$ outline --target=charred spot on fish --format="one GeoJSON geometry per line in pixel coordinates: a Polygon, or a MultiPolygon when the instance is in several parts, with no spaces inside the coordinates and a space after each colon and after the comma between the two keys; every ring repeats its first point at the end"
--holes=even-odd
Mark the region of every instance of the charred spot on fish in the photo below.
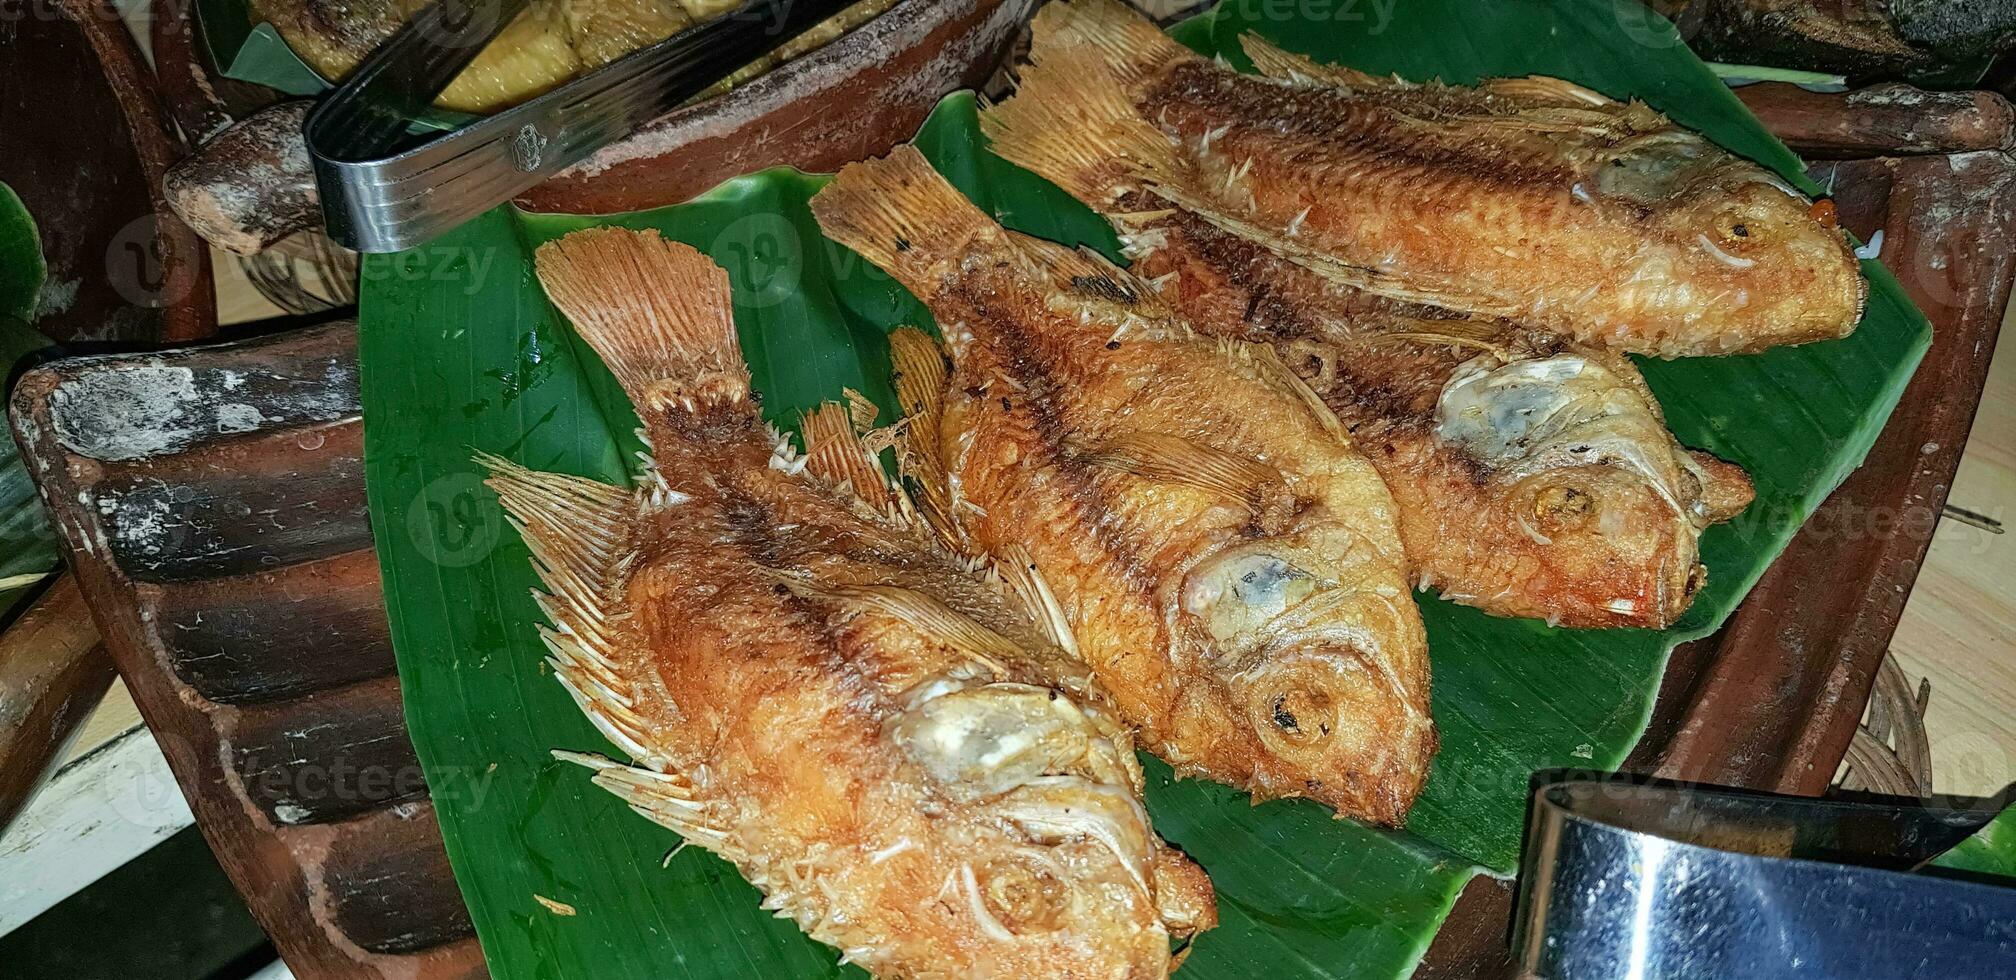
{"type": "Polygon", "coordinates": [[[1006,412],[1012,411],[1012,400],[1004,395],[1000,400],[1000,404],[1003,411],[1006,412]]]}
{"type": "Polygon", "coordinates": [[[901,237],[897,237],[894,241],[894,247],[900,253],[906,253],[912,249],[914,245],[905,238],[901,237]]]}
{"type": "Polygon", "coordinates": [[[978,399],[984,396],[986,392],[984,386],[970,386],[963,389],[963,393],[969,398],[978,399]]]}
{"type": "Polygon", "coordinates": [[[1707,572],[1706,566],[1698,562],[1691,569],[1683,587],[1684,596],[1691,599],[1705,583],[1707,572]]]}
{"type": "Polygon", "coordinates": [[[790,593],[788,586],[781,582],[773,584],[772,590],[775,594],[782,595],[786,595],[790,593]]]}
{"type": "Polygon", "coordinates": [[[1117,340],[1111,340],[1105,345],[1107,350],[1117,350],[1121,348],[1121,341],[1117,340]]]}
{"type": "Polygon", "coordinates": [[[1135,305],[1139,297],[1106,275],[1079,275],[1072,277],[1071,284],[1078,290],[1123,305],[1135,305]]]}

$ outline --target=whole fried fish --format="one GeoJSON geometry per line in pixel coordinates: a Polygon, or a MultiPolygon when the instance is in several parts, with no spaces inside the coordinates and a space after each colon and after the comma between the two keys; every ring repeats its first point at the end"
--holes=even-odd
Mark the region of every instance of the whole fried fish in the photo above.
{"type": "Polygon", "coordinates": [[[554,671],[592,720],[636,765],[562,753],[598,770],[594,779],[650,818],[734,863],[776,911],[875,974],[890,977],[1166,977],[1172,945],[1215,922],[1212,892],[1202,870],[1159,841],[1147,822],[1132,741],[1049,618],[1038,624],[1021,598],[1045,591],[1024,569],[1008,584],[939,549],[861,441],[862,413],[829,404],[805,418],[806,454],[800,457],[758,415],[730,313],[727,276],[698,252],[650,234],[602,228],[541,246],[537,270],[550,295],[621,381],[643,417],[654,465],[637,491],[488,460],[498,494],[530,546],[549,594],[541,597],[554,671]]]}
{"type": "MultiPolygon", "coordinates": [[[[1408,588],[1392,497],[1328,411],[1267,347],[1199,336],[1140,281],[1096,256],[1007,232],[946,183],[912,147],[882,160],[848,167],[812,203],[825,233],[888,272],[932,307],[955,363],[936,419],[912,420],[945,473],[944,504],[979,550],[1025,558],[1049,586],[1082,656],[1147,746],[1179,770],[1246,787],[1259,798],[1302,796],[1376,823],[1398,824],[1423,784],[1435,746],[1424,631],[1408,588]]],[[[911,411],[925,400],[918,395],[916,338],[897,339],[899,391],[911,411]]]]}
{"type": "MultiPolygon", "coordinates": [[[[1020,93],[982,116],[996,151],[1054,181],[1113,220],[1135,268],[1206,333],[1268,341],[1344,421],[1398,500],[1403,541],[1419,583],[1497,615],[1536,617],[1561,625],[1665,627],[1684,611],[1706,576],[1698,557],[1698,536],[1707,525],[1735,516],[1754,495],[1741,468],[1682,448],[1665,427],[1659,406],[1629,359],[1548,333],[1378,297],[1339,284],[1141,189],[1132,174],[1163,138],[1139,122],[1133,141],[1103,145],[1083,138],[1084,119],[1129,109],[1112,90],[1094,91],[1079,84],[1082,59],[1067,55],[1061,67],[1048,51],[1023,77],[1020,93]]],[[[1183,165],[1173,157],[1153,164],[1168,173],[1183,165]]]]}
{"type": "MultiPolygon", "coordinates": [[[[1177,142],[1183,169],[1158,173],[1147,160],[1137,177],[1157,193],[1334,281],[1393,298],[1529,324],[1605,348],[1664,356],[1726,354],[1846,336],[1859,319],[1867,291],[1854,254],[1833,219],[1773,174],[1726,152],[1640,103],[1620,103],[1565,81],[1539,77],[1490,81],[1476,88],[1402,82],[1311,62],[1248,36],[1245,46],[1266,77],[1246,76],[1191,53],[1115,0],[1059,0],[1037,17],[1033,55],[1087,88],[1116,88],[1140,115],[1177,142]]],[[[1098,142],[1113,119],[1082,118],[1080,138],[1098,142]]]]}

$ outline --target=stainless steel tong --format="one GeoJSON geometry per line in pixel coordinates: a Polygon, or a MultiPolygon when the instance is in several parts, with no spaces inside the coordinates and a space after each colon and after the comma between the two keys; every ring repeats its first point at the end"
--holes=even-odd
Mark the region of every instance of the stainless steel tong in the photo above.
{"type": "Polygon", "coordinates": [[[305,120],[305,133],[330,237],[359,252],[393,252],[420,244],[493,207],[692,97],[848,6],[851,0],[751,0],[727,15],[696,26],[508,110],[479,119],[443,135],[414,135],[414,124],[452,80],[527,4],[528,0],[436,0],[370,54],[305,120]]]}
{"type": "Polygon", "coordinates": [[[2016,888],[1910,872],[1979,828],[1993,814],[1761,795],[1670,785],[1641,785],[1624,776],[1544,785],[1535,795],[1529,823],[1513,949],[1522,977],[1555,980],[1999,980],[2016,976],[2016,888]]]}

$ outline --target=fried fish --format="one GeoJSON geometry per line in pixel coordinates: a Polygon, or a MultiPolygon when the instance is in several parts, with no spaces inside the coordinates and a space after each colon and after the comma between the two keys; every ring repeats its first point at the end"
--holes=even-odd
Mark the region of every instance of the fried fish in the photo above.
{"type": "Polygon", "coordinates": [[[1424,631],[1407,584],[1392,497],[1320,400],[1264,346],[1201,336],[1159,301],[1145,284],[1099,257],[1005,231],[941,178],[915,149],[904,147],[884,160],[847,167],[811,204],[826,234],[880,266],[929,305],[944,332],[954,366],[934,407],[927,392],[943,370],[918,336],[898,336],[898,385],[915,434],[936,445],[912,446],[909,456],[935,456],[947,486],[935,496],[978,550],[1027,562],[1047,583],[1081,655],[1147,746],[1179,770],[1248,788],[1257,798],[1303,796],[1376,823],[1398,824],[1425,781],[1435,745],[1424,631]]]}
{"type": "Polygon", "coordinates": [[[1053,617],[1032,618],[1025,598],[1045,591],[1025,569],[999,578],[939,548],[863,443],[864,411],[831,404],[807,415],[802,457],[762,421],[737,344],[726,275],[698,252],[645,233],[601,228],[541,247],[537,270],[550,295],[621,382],[644,418],[652,465],[635,491],[487,459],[494,487],[531,549],[548,594],[540,596],[554,672],[604,734],[635,764],[566,753],[639,812],[732,862],[764,895],[764,905],[880,977],[1165,977],[1172,967],[1171,946],[1214,924],[1216,907],[1204,872],[1158,839],[1147,822],[1131,734],[1113,715],[1053,617]]]}
{"type": "MultiPolygon", "coordinates": [[[[1556,78],[1495,79],[1475,88],[1405,82],[1312,62],[1248,36],[1245,46],[1266,78],[1241,74],[1190,52],[1115,0],[1059,0],[1036,18],[1033,58],[1079,69],[1085,85],[1110,86],[1176,145],[1184,166],[1178,174],[1139,170],[1137,179],[1157,193],[1334,281],[1388,297],[1533,325],[1598,347],[1667,357],[1735,353],[1846,336],[1859,320],[1867,289],[1852,251],[1826,206],[1816,206],[1775,175],[1682,128],[1640,102],[1622,103],[1556,78]]],[[[1104,119],[1085,119],[1083,137],[1097,139],[1104,119]]]]}
{"type": "Polygon", "coordinates": [[[1378,297],[1344,286],[1140,188],[1134,174],[1141,159],[1168,174],[1183,167],[1166,140],[1137,118],[1132,136],[1105,142],[1084,135],[1116,128],[1085,121],[1132,111],[1112,89],[1090,86],[1083,54],[1048,52],[1025,74],[1019,94],[982,117],[997,152],[1050,179],[1112,219],[1137,272],[1207,333],[1269,342],[1345,423],[1398,500],[1403,543],[1420,584],[1496,615],[1533,617],[1576,627],[1665,627],[1684,611],[1705,578],[1697,541],[1705,526],[1735,516],[1754,494],[1741,468],[1679,446],[1635,365],[1622,355],[1515,325],[1378,297]]]}

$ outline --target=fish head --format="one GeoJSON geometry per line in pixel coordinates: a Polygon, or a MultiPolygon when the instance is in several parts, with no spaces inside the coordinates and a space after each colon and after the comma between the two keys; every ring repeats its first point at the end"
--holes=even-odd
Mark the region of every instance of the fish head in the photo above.
{"type": "Polygon", "coordinates": [[[1844,335],[1855,325],[1866,298],[1866,285],[1845,232],[1836,224],[1831,204],[1817,204],[1772,171],[1735,156],[1692,133],[1675,130],[1627,141],[1597,167],[1592,181],[1598,194],[1632,202],[1674,247],[1688,281],[1698,285],[1687,300],[1740,308],[1750,328],[1719,341],[1723,346],[1702,353],[1724,353],[1844,335]]]}
{"type": "MultiPolygon", "coordinates": [[[[889,737],[973,818],[971,834],[959,847],[961,861],[947,884],[970,914],[980,934],[997,943],[1026,949],[1053,942],[1077,948],[1084,936],[1099,940],[1079,952],[1103,964],[1084,975],[1161,977],[1167,967],[1169,939],[1207,928],[1214,913],[1208,878],[1187,859],[1161,845],[1138,798],[1140,778],[1127,730],[1100,706],[1058,690],[1016,683],[953,683],[920,685],[907,709],[888,724],[889,737]]],[[[1060,963],[1073,962],[1078,953],[1059,948],[1046,954],[1060,963]]]]}
{"type": "Polygon", "coordinates": [[[1425,639],[1411,595],[1384,582],[1394,578],[1377,548],[1313,507],[1281,534],[1234,543],[1193,566],[1184,579],[1181,612],[1207,635],[1231,682],[1233,706],[1264,751],[1256,766],[1256,782],[1274,795],[1311,797],[1350,814],[1386,824],[1398,823],[1422,785],[1437,738],[1429,716],[1425,639]]]}
{"type": "Polygon", "coordinates": [[[1705,574],[1698,561],[1698,536],[1708,524],[1729,518],[1749,502],[1748,481],[1735,466],[1684,450],[1669,432],[1648,391],[1631,377],[1629,361],[1577,347],[1535,356],[1484,354],[1454,371],[1437,404],[1436,437],[1476,465],[1475,479],[1501,512],[1508,556],[1516,550],[1523,588],[1553,596],[1560,620],[1576,625],[1665,626],[1689,605],[1705,574]]]}

